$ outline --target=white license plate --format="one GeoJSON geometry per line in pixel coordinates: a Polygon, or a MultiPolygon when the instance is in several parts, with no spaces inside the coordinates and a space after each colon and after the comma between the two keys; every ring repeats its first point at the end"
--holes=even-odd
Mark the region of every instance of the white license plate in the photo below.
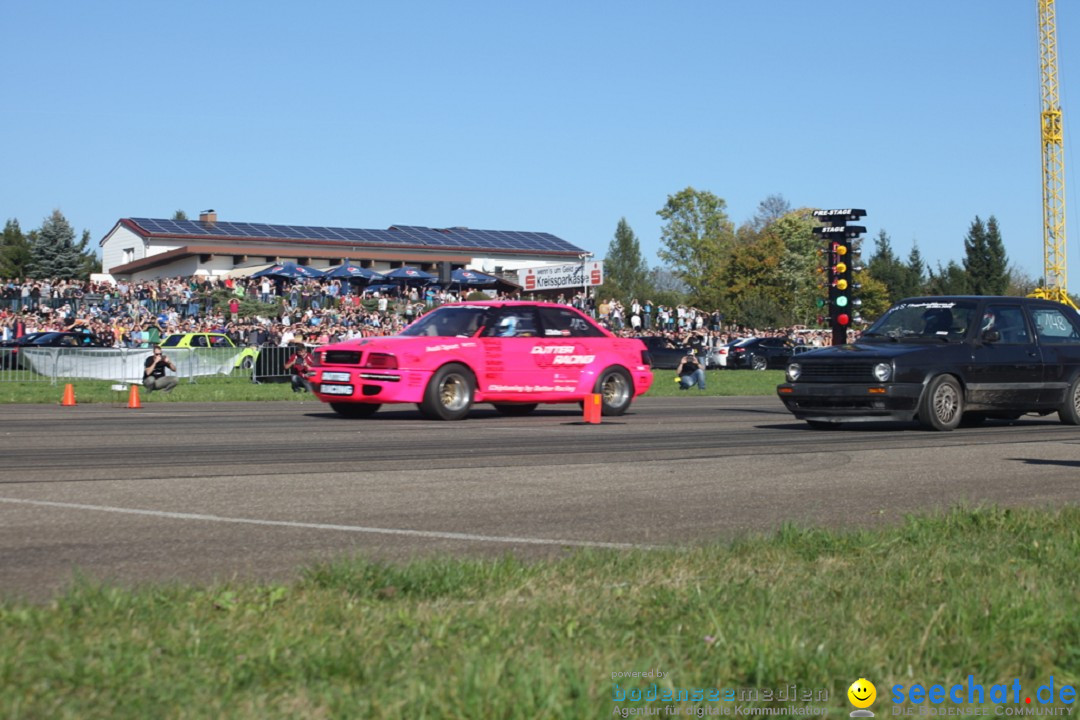
{"type": "Polygon", "coordinates": [[[321,378],[325,381],[332,382],[348,382],[350,379],[349,373],[345,372],[324,372],[321,378]]]}
{"type": "Polygon", "coordinates": [[[335,385],[321,384],[321,391],[323,394],[334,395],[353,395],[353,385],[335,385]]]}

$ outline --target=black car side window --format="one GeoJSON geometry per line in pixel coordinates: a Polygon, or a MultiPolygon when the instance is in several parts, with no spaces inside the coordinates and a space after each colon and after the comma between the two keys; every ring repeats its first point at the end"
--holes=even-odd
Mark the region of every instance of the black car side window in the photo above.
{"type": "Polygon", "coordinates": [[[1080,343],[1080,335],[1074,322],[1061,311],[1054,308],[1040,308],[1032,309],[1032,316],[1039,342],[1049,344],[1073,344],[1080,343]]]}
{"type": "Polygon", "coordinates": [[[981,332],[996,331],[999,335],[999,344],[1030,344],[1032,340],[1023,311],[1019,306],[992,306],[987,307],[984,311],[981,327],[981,332]]]}

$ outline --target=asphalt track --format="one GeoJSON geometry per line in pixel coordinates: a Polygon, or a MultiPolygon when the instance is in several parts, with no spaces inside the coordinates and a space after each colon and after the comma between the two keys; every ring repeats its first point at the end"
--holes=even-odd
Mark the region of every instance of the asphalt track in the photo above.
{"type": "Polygon", "coordinates": [[[371,419],[343,420],[316,401],[298,403],[144,404],[143,409],[103,406],[4,406],[0,414],[0,597],[46,598],[79,575],[129,585],[178,581],[286,580],[305,564],[350,552],[393,561],[432,553],[552,555],[577,547],[645,547],[698,542],[772,530],[784,522],[858,527],[900,520],[905,513],[969,504],[1056,506],[1080,501],[1080,428],[1059,425],[1055,415],[938,434],[903,425],[862,425],[840,431],[816,431],[792,419],[776,398],[673,398],[638,399],[628,414],[594,426],[582,423],[576,406],[543,406],[532,416],[509,419],[479,405],[465,422],[424,421],[412,406],[386,407],[371,419]]]}

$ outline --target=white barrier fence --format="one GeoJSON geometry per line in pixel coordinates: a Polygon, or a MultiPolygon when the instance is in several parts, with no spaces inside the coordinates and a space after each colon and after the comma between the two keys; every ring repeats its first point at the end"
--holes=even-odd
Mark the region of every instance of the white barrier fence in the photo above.
{"type": "MultiPolygon", "coordinates": [[[[0,372],[0,380],[17,381],[52,381],[78,379],[92,379],[141,383],[144,376],[145,360],[153,353],[150,348],[129,349],[121,348],[20,348],[17,353],[6,353],[2,359],[5,372],[0,372]]],[[[239,369],[242,348],[167,348],[164,353],[176,365],[176,371],[167,373],[182,379],[192,379],[199,376],[228,375],[239,369]]]]}

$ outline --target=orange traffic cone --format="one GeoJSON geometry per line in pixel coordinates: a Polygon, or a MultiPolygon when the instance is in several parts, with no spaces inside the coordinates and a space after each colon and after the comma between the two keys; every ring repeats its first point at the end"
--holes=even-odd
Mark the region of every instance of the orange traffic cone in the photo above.
{"type": "Polygon", "coordinates": [[[61,405],[64,406],[73,406],[77,405],[72,383],[66,384],[63,394],[61,405]]]}
{"type": "Polygon", "coordinates": [[[133,409],[141,409],[141,403],[138,390],[138,385],[134,384],[130,385],[129,400],[126,408],[133,409]]]}
{"type": "Polygon", "coordinates": [[[600,424],[602,413],[602,396],[599,394],[591,394],[586,397],[584,404],[584,422],[591,424],[600,424]]]}

